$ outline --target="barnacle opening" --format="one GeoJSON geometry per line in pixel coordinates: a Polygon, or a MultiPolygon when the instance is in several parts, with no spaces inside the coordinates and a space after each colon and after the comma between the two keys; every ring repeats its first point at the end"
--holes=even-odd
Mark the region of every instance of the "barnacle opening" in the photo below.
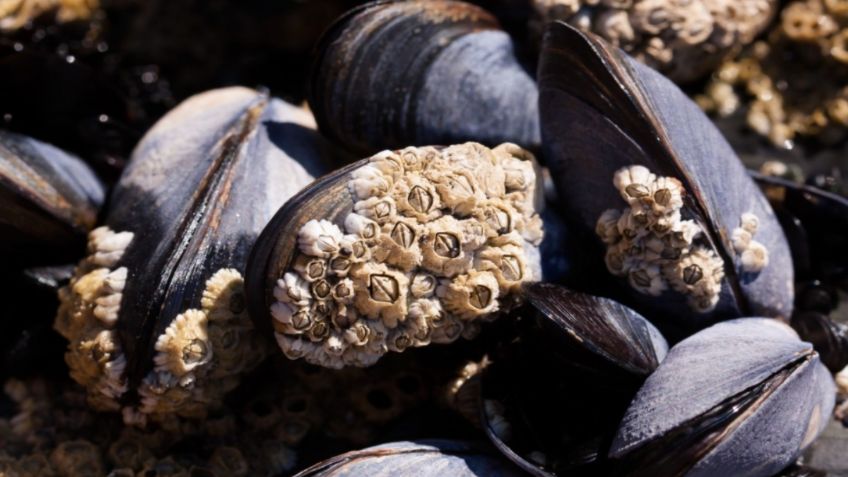
{"type": "Polygon", "coordinates": [[[595,232],[606,246],[605,262],[610,273],[626,278],[631,287],[642,294],[657,296],[670,289],[686,296],[689,306],[698,313],[710,312],[718,303],[724,272],[724,262],[714,251],[696,242],[704,231],[693,220],[683,220],[681,214],[685,192],[681,182],[671,177],[657,177],[644,166],[636,165],[622,168],[615,173],[613,183],[629,206],[623,210],[609,209],[603,212],[596,223],[595,232]]]}
{"type": "Polygon", "coordinates": [[[239,374],[256,366],[265,355],[264,342],[255,335],[252,322],[247,315],[241,273],[231,269],[219,269],[207,282],[198,309],[190,309],[177,316],[155,341],[154,369],[144,378],[138,390],[141,401],[136,407],[122,407],[121,398],[128,390],[125,373],[126,359],[115,328],[119,315],[123,289],[128,275],[127,267],[117,267],[124,252],[134,238],[130,232],[115,232],[106,227],[99,227],[89,234],[88,256],[79,264],[70,283],[59,291],[60,305],[54,325],[55,329],[70,342],[65,358],[72,378],[86,388],[90,405],[99,410],[122,411],[126,423],[143,425],[150,416],[157,420],[171,413],[187,417],[204,417],[208,407],[220,402],[224,394],[237,385],[239,374]]]}
{"type": "Polygon", "coordinates": [[[491,150],[474,142],[442,149],[427,147],[381,152],[349,175],[348,187],[354,209],[337,224],[324,219],[310,220],[298,232],[298,254],[292,261],[293,266],[278,279],[274,292],[275,301],[270,308],[277,342],[287,357],[338,369],[346,365],[369,366],[387,352],[452,341],[461,336],[471,337],[480,329],[477,320],[487,319],[497,312],[514,305],[521,282],[539,279],[539,263],[532,263],[526,250],[538,246],[542,237],[541,222],[533,207],[537,177],[529,153],[509,143],[491,150]]]}

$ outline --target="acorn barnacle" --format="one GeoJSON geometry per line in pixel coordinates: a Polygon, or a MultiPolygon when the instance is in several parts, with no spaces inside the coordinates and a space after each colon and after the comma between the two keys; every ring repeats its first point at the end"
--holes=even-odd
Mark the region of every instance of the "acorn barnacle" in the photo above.
{"type": "Polygon", "coordinates": [[[252,315],[258,316],[257,326],[272,326],[277,342],[287,357],[328,367],[369,366],[387,352],[452,341],[463,335],[476,334],[478,320],[488,319],[515,305],[521,283],[540,279],[537,247],[542,237],[541,222],[534,208],[536,177],[531,154],[507,143],[491,150],[474,142],[445,148],[423,147],[383,152],[319,180],[286,204],[278,213],[255,246],[247,270],[252,315]]]}
{"type": "Polygon", "coordinates": [[[670,177],[657,177],[644,166],[636,165],[619,169],[614,175],[613,184],[630,206],[623,210],[609,209],[603,212],[597,222],[595,230],[600,239],[607,244],[606,261],[608,270],[615,275],[626,277],[630,286],[642,294],[658,296],[669,289],[685,295],[691,308],[699,312],[706,312],[715,308],[721,289],[724,262],[711,250],[696,242],[702,231],[694,222],[681,220],[681,211],[685,192],[680,181],[670,177]]]}
{"type": "MultiPolygon", "coordinates": [[[[89,402],[98,410],[121,411],[126,422],[140,425],[151,419],[159,421],[175,416],[199,418],[221,403],[224,394],[238,385],[240,374],[258,365],[266,351],[248,316],[242,275],[250,245],[277,207],[312,179],[306,168],[318,168],[317,135],[310,128],[310,115],[288,104],[244,88],[229,88],[194,96],[168,114],[142,139],[114,192],[104,224],[88,234],[88,256],[80,262],[70,283],[60,291],[61,304],[54,326],[69,342],[66,358],[72,377],[86,388],[89,402]],[[268,124],[285,124],[293,130],[284,139],[268,124]]],[[[338,254],[344,246],[332,232],[320,225],[304,231],[309,253],[321,257],[338,254]]],[[[289,290],[289,294],[330,296],[322,279],[328,271],[308,261],[298,265],[304,278],[303,290],[289,290]]]]}
{"type": "Polygon", "coordinates": [[[720,319],[747,316],[790,317],[793,305],[793,265],[788,243],[773,210],[723,136],[697,106],[668,79],[596,37],[559,21],[548,24],[539,66],[540,112],[545,157],[561,202],[561,210],[582,233],[593,233],[597,240],[589,259],[630,285],[621,290],[637,311],[668,319],[692,332],[720,319]]]}

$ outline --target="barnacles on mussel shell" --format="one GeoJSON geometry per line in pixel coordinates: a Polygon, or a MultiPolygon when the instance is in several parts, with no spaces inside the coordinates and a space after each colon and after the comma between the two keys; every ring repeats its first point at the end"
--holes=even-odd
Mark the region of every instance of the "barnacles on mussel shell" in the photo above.
{"type": "Polygon", "coordinates": [[[510,143],[490,149],[474,142],[444,148],[424,147],[382,152],[326,176],[297,195],[280,210],[257,241],[250,258],[246,280],[250,312],[259,327],[275,333],[279,345],[288,357],[336,369],[346,365],[369,366],[385,353],[435,343],[446,343],[475,334],[480,322],[515,306],[522,283],[540,279],[538,246],[542,238],[541,220],[536,212],[537,177],[531,154],[510,143]]]}
{"type": "Polygon", "coordinates": [[[776,320],[764,318],[746,318],[719,323],[688,338],[674,346],[657,369],[646,381],[629,407],[611,447],[610,456],[619,462],[619,475],[714,475],[771,476],[792,463],[821,432],[829,420],[834,404],[834,384],[832,378],[809,343],[802,342],[788,326],[776,320]]]}
{"type": "Polygon", "coordinates": [[[99,210],[104,198],[104,187],[86,164],[76,157],[45,143],[17,134],[0,130],[0,229],[0,255],[7,266],[13,263],[24,265],[57,263],[63,260],[75,260],[84,250],[86,234],[95,224],[99,210]]]}
{"type": "Polygon", "coordinates": [[[586,231],[595,230],[598,244],[606,247],[606,266],[612,274],[628,279],[633,302],[663,316],[670,315],[685,328],[699,328],[716,319],[752,315],[789,317],[792,311],[793,273],[790,253],[782,231],[766,199],[749,178],[735,154],[706,116],[671,82],[592,35],[581,32],[561,22],[553,22],[547,31],[539,72],[541,117],[546,159],[568,215],[586,231]]]}
{"type": "Polygon", "coordinates": [[[314,465],[296,475],[300,477],[326,477],[338,475],[365,475],[377,477],[399,475],[414,475],[424,477],[450,476],[463,477],[490,476],[516,477],[524,474],[496,453],[493,449],[477,444],[448,440],[421,440],[388,443],[339,455],[314,465]]]}
{"type": "Polygon", "coordinates": [[[467,141],[477,141],[490,146],[510,141],[524,147],[536,147],[540,143],[536,84],[514,57],[512,41],[499,27],[494,17],[478,7],[463,1],[416,1],[377,1],[355,8],[340,18],[319,42],[310,85],[309,102],[322,132],[335,141],[358,153],[371,154],[386,148],[399,148],[410,145],[451,144],[467,141]]]}
{"type": "Polygon", "coordinates": [[[533,0],[533,5],[544,21],[562,20],[582,30],[596,33],[607,41],[677,82],[692,81],[711,71],[723,59],[754,39],[759,32],[769,24],[778,6],[777,0],[703,0],[697,1],[677,0],[533,0]]]}
{"type": "Polygon", "coordinates": [[[203,93],[187,100],[162,119],[138,145],[113,194],[104,224],[89,234],[89,255],[80,263],[70,284],[60,291],[61,304],[54,327],[70,341],[66,359],[73,378],[87,389],[90,403],[99,410],[122,410],[128,423],[171,415],[201,417],[238,383],[238,375],[256,365],[264,356],[263,340],[256,335],[246,312],[242,275],[251,244],[276,209],[323,170],[320,143],[307,112],[246,88],[230,88],[203,93]]]}

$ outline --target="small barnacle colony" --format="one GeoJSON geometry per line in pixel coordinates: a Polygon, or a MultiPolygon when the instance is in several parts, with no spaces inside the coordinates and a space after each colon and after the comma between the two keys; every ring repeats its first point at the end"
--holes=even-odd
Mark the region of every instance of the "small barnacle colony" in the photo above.
{"type": "Polygon", "coordinates": [[[733,230],[731,238],[734,250],[738,255],[741,268],[743,272],[756,274],[763,270],[768,264],[768,251],[763,244],[753,239],[753,237],[757,232],[759,225],[759,220],[756,215],[749,213],[743,213],[740,219],[740,226],[733,230]]]}
{"type": "MultiPolygon", "coordinates": [[[[293,223],[297,239],[289,248],[291,255],[279,269],[267,272],[273,289],[268,305],[277,341],[287,357],[333,368],[371,365],[385,353],[436,343],[447,343],[475,333],[481,321],[515,305],[521,283],[540,279],[538,246],[542,238],[542,222],[535,210],[536,176],[531,154],[512,144],[504,144],[492,150],[473,142],[441,149],[425,147],[382,152],[364,161],[350,173],[348,169],[318,183],[287,203],[273,221],[284,242],[293,223]],[[315,216],[320,204],[330,211],[329,216],[315,216]],[[309,200],[326,202],[312,205],[309,200]]],[[[256,245],[249,270],[263,244],[256,245]]]]}
{"type": "MultiPolygon", "coordinates": [[[[703,231],[693,220],[682,220],[681,212],[685,191],[680,181],[671,177],[657,177],[644,166],[636,165],[619,169],[614,175],[614,185],[628,205],[624,210],[608,209],[602,213],[596,224],[596,233],[606,245],[606,266],[612,274],[626,278],[631,287],[645,295],[658,296],[669,289],[685,295],[691,308],[702,313],[711,311],[718,302],[724,271],[724,262],[711,249],[696,243],[703,231]]],[[[743,217],[743,226],[756,232],[756,217],[746,213],[743,217]]],[[[745,251],[753,256],[758,250],[745,251]]],[[[751,242],[749,237],[750,246],[755,247],[756,242],[751,242]]]]}

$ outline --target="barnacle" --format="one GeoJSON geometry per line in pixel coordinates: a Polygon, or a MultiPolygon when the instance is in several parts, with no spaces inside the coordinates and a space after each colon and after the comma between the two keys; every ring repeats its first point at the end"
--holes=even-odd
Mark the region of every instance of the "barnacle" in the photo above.
{"type": "MultiPolygon", "coordinates": [[[[682,220],[681,213],[685,191],[679,180],[669,177],[657,177],[642,165],[624,167],[615,173],[613,183],[630,206],[624,210],[608,209],[602,213],[596,225],[596,233],[607,246],[605,262],[610,273],[626,278],[630,286],[642,294],[658,297],[669,288],[686,296],[690,307],[699,312],[709,312],[717,304],[724,274],[724,262],[713,252],[695,242],[703,231],[693,220],[682,220]]],[[[750,229],[756,230],[757,220],[751,213],[742,216],[743,232],[750,229]]],[[[742,240],[741,233],[734,233],[734,240],[742,240]]]]}
{"type": "Polygon", "coordinates": [[[817,139],[824,144],[834,144],[848,136],[848,91],[844,88],[848,77],[848,18],[845,5],[841,0],[796,0],[788,4],[781,13],[781,22],[776,22],[766,37],[747,48],[738,57],[723,63],[703,93],[697,98],[702,107],[721,116],[731,115],[741,107],[749,127],[779,147],[791,148],[796,139],[804,137],[817,139]]]}
{"type": "Polygon", "coordinates": [[[594,32],[641,61],[664,73],[675,81],[686,82],[696,79],[714,68],[726,57],[751,41],[769,22],[778,2],[771,0],[747,0],[732,2],[721,0],[690,1],[686,0],[621,0],[609,1],[587,0],[533,0],[534,7],[543,21],[563,20],[580,29],[594,32]]]}
{"type": "Polygon", "coordinates": [[[528,258],[527,249],[538,246],[542,237],[541,222],[533,207],[537,177],[529,153],[510,143],[491,149],[473,143],[440,149],[425,147],[381,152],[348,176],[347,188],[354,208],[336,224],[324,219],[308,220],[298,232],[298,252],[290,268],[277,280],[271,310],[277,342],[287,357],[334,368],[347,365],[368,366],[388,351],[399,352],[411,347],[450,342],[461,336],[474,336],[480,327],[473,321],[510,307],[521,282],[539,279],[538,264],[528,258]]]}
{"type": "MultiPolygon", "coordinates": [[[[141,401],[139,408],[123,408],[126,420],[142,425],[150,415],[158,419],[170,410],[184,416],[202,416],[205,412],[205,404],[217,402],[237,384],[236,375],[258,364],[264,354],[262,342],[254,337],[252,323],[246,314],[241,275],[235,270],[221,269],[208,279],[201,301],[201,309],[189,309],[177,316],[156,340],[155,368],[145,377],[139,390],[141,401]]],[[[123,252],[133,239],[133,234],[100,227],[89,234],[89,256],[80,263],[69,285],[60,290],[60,306],[54,326],[70,343],[65,357],[73,379],[87,388],[89,401],[95,408],[103,410],[121,410],[120,398],[128,390],[124,375],[126,360],[115,327],[128,270],[118,266],[123,252]]]]}
{"type": "Polygon", "coordinates": [[[758,273],[768,265],[768,251],[763,244],[753,239],[759,226],[759,220],[754,214],[748,213],[744,213],[740,218],[740,226],[732,230],[731,239],[734,249],[739,256],[742,271],[749,273],[758,273]]]}
{"type": "Polygon", "coordinates": [[[92,15],[99,7],[99,0],[1,0],[0,5],[0,31],[14,31],[33,21],[41,15],[50,12],[55,12],[56,21],[61,23],[73,21],[90,19],[92,15]]]}

